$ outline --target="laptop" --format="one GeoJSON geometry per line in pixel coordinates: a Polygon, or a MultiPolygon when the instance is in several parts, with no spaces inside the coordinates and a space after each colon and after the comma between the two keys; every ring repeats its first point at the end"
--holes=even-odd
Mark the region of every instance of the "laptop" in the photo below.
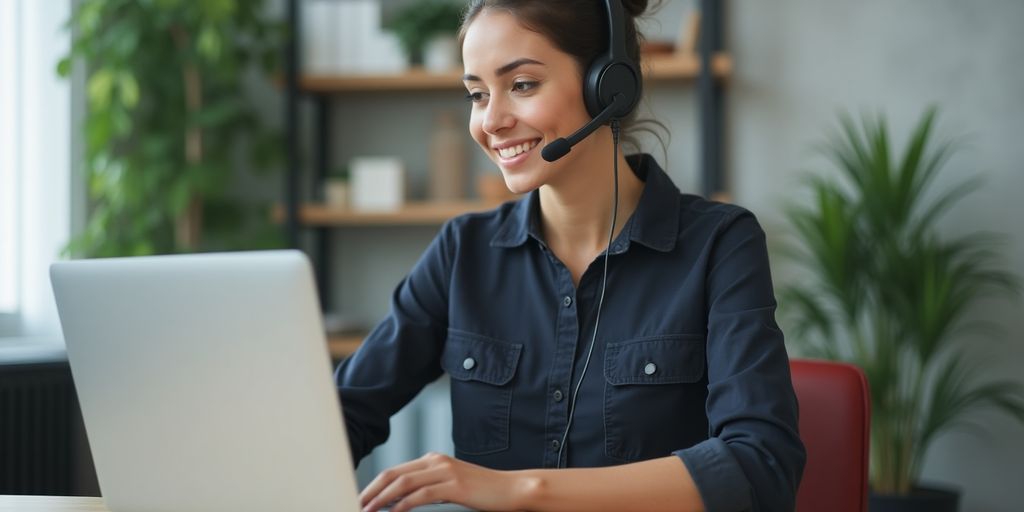
{"type": "MultiPolygon", "coordinates": [[[[53,263],[50,272],[70,364],[104,501],[111,512],[184,511],[359,511],[355,476],[309,261],[301,251],[274,251],[83,260],[53,263]]],[[[449,504],[438,504],[416,510],[444,511],[469,510],[449,504]]]]}

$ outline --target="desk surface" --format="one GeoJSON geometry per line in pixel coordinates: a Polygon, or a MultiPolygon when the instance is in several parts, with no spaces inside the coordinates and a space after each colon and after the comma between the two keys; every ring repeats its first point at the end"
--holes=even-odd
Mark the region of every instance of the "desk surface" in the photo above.
{"type": "Polygon", "coordinates": [[[102,499],[97,497],[66,497],[44,496],[0,496],[0,511],[9,512],[109,512],[103,503],[102,499]]]}
{"type": "MultiPolygon", "coordinates": [[[[0,512],[110,512],[103,504],[102,498],[94,497],[27,496],[0,495],[0,512]]],[[[452,504],[438,504],[416,508],[420,512],[472,512],[471,510],[452,504]]]]}

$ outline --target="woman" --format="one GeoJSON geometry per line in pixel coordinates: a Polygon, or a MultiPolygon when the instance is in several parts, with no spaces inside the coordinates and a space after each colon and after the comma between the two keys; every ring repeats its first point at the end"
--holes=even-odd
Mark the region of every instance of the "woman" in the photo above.
{"type": "MultiPolygon", "coordinates": [[[[681,193],[649,155],[620,156],[612,130],[605,125],[552,164],[541,159],[541,148],[590,121],[583,97],[583,69],[609,45],[604,1],[476,0],[469,5],[461,33],[472,137],[500,168],[509,189],[529,196],[490,212],[461,216],[447,223],[394,295],[390,315],[369,336],[361,349],[338,367],[337,377],[353,454],[357,461],[387,438],[389,417],[444,371],[451,377],[455,458],[435,453],[384,471],[361,493],[362,504],[371,511],[393,502],[395,512],[441,499],[484,510],[792,510],[805,455],[797,433],[797,412],[782,335],[773,319],[775,306],[763,232],[749,211],[681,193]]],[[[646,10],[646,0],[625,0],[627,54],[638,60],[639,40],[634,19],[646,10]]]]}

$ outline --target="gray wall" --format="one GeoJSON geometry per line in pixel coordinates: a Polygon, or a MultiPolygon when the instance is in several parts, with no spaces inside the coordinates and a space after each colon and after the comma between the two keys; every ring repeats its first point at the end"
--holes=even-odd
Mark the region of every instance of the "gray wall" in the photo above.
{"type": "MultiPolygon", "coordinates": [[[[726,151],[733,198],[758,214],[771,237],[784,234],[780,205],[793,197],[799,171],[823,166],[809,149],[835,121],[837,111],[885,111],[899,142],[929,103],[940,104],[939,133],[946,136],[969,135],[969,146],[950,162],[940,186],[969,176],[984,175],[986,185],[944,217],[942,229],[951,235],[982,228],[1009,234],[1006,250],[1009,266],[1024,275],[1024,204],[1019,197],[1024,190],[1024,35],[1024,2],[1017,0],[864,0],[856,3],[845,0],[728,0],[727,5],[727,47],[734,57],[736,72],[728,92],[726,151]]],[[[1009,512],[1024,509],[1024,489],[1020,484],[1024,458],[1024,427],[995,414],[974,418],[985,427],[983,436],[954,431],[939,438],[925,462],[925,480],[955,484],[964,490],[964,511],[1009,512]]],[[[442,107],[468,112],[458,93],[432,93],[425,98],[408,95],[383,95],[339,101],[335,112],[338,163],[356,154],[395,153],[410,160],[414,195],[422,194],[427,138],[433,112],[442,107]]],[[[434,234],[428,227],[382,230],[349,230],[334,236],[339,270],[335,280],[342,307],[368,323],[384,315],[391,290],[434,234]]],[[[652,86],[650,108],[673,132],[667,159],[670,173],[684,190],[697,190],[696,100],[689,87],[652,86]]],[[[1005,328],[1006,343],[977,343],[976,358],[986,361],[987,374],[1024,381],[1024,312],[1020,303],[994,302],[978,313],[1005,328]]],[[[668,1],[651,27],[652,39],[673,38],[683,13],[693,7],[687,0],[668,1]]],[[[473,172],[495,172],[467,138],[467,150],[474,155],[473,172]]],[[[776,282],[798,277],[790,271],[778,271],[776,282]]]]}
{"type": "MultiPolygon", "coordinates": [[[[729,2],[728,46],[736,61],[736,76],[730,88],[728,123],[729,153],[734,199],[756,211],[772,236],[782,230],[779,205],[791,197],[800,169],[821,168],[821,159],[812,155],[808,146],[834,125],[837,111],[886,111],[897,138],[909,130],[929,103],[940,105],[939,135],[966,135],[968,144],[946,168],[938,187],[981,174],[986,185],[945,216],[941,228],[951,235],[985,228],[1010,235],[1006,250],[1008,267],[1024,275],[1024,206],[1018,197],[1024,190],[1024,77],[1024,3],[1017,0],[986,0],[968,3],[955,0],[867,0],[853,3],[843,0],[734,0],[729,2]]],[[[1024,459],[1024,426],[994,414],[972,418],[985,427],[982,435],[954,432],[940,437],[925,461],[924,479],[958,485],[964,490],[962,511],[1006,512],[1024,510],[1024,490],[1020,485],[1024,459]]],[[[986,361],[986,375],[1008,377],[1024,383],[1024,317],[1021,303],[996,302],[988,305],[978,315],[994,320],[1006,330],[1005,344],[977,344],[976,359],[986,361]]],[[[776,282],[788,277],[777,273],[776,282]]]]}

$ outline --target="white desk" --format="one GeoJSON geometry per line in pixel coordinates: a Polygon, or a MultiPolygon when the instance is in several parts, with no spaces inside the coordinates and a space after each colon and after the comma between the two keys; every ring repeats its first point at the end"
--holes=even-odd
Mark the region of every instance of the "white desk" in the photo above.
{"type": "Polygon", "coordinates": [[[2,495],[0,499],[0,511],[5,512],[109,512],[103,503],[102,499],[97,497],[66,497],[44,496],[12,496],[2,495]]]}

